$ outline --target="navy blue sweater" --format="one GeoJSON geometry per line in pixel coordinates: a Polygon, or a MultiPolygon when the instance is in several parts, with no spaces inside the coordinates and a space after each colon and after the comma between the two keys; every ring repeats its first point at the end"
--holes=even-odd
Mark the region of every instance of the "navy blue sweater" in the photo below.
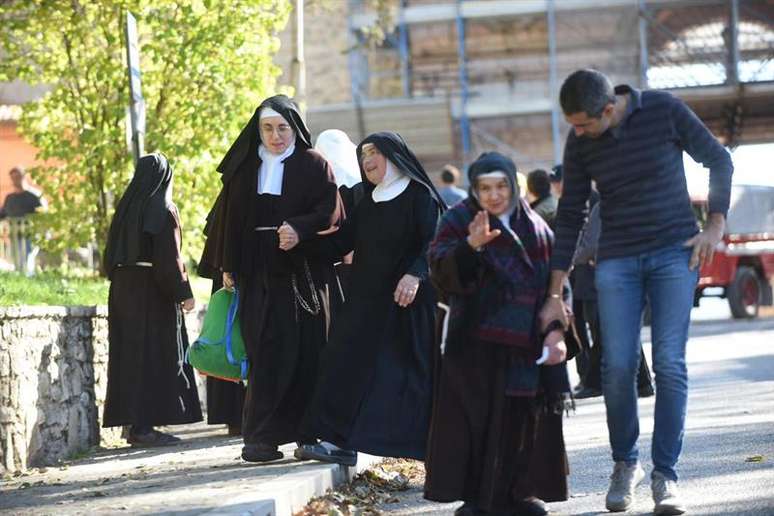
{"type": "Polygon", "coordinates": [[[729,154],[691,110],[680,100],[667,92],[651,91],[641,92],[628,86],[617,86],[616,94],[631,94],[625,114],[620,123],[597,138],[577,137],[572,130],[567,139],[563,160],[564,187],[555,222],[556,241],[552,257],[552,270],[569,270],[579,232],[587,215],[586,203],[593,179],[600,194],[600,212],[602,223],[597,259],[630,256],[657,249],[689,239],[699,231],[691,205],[685,179],[682,152],[686,151],[693,159],[710,169],[709,212],[724,214],[728,212],[733,165],[729,154]]]}

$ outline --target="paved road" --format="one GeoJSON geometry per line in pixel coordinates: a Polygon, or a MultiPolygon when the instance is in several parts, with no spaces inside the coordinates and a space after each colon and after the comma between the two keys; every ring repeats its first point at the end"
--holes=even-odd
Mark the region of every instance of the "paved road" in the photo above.
{"type": "MultiPolygon", "coordinates": [[[[688,352],[690,391],[687,425],[680,470],[682,491],[692,514],[773,516],[774,512],[774,319],[770,310],[767,318],[754,321],[732,321],[724,300],[706,299],[694,313],[688,352]],[[763,456],[763,462],[747,462],[757,456],[763,456]]],[[[579,400],[576,413],[565,422],[565,435],[571,467],[571,500],[551,505],[552,513],[567,515],[589,515],[604,514],[604,497],[611,468],[603,401],[599,399],[579,400]]],[[[419,488],[404,494],[401,502],[387,509],[388,514],[451,514],[455,506],[422,502],[419,488]]],[[[640,450],[646,470],[650,471],[650,444],[653,421],[654,397],[640,402],[641,431],[640,450]]],[[[635,509],[627,514],[652,514],[649,482],[645,481],[638,489],[635,509]]],[[[650,354],[649,331],[643,330],[646,354],[650,354]]]]}

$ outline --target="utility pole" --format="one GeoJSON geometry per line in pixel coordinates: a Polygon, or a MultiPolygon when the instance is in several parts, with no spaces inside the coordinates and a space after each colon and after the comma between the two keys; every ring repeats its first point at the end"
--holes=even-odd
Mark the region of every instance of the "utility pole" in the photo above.
{"type": "Polygon", "coordinates": [[[144,153],[144,135],[146,131],[145,102],[141,90],[141,82],[139,48],[139,44],[136,20],[131,13],[127,11],[125,28],[126,42],[127,64],[130,94],[130,112],[132,149],[135,165],[144,153]]]}
{"type": "Polygon", "coordinates": [[[291,64],[291,77],[295,90],[295,99],[299,106],[302,116],[305,117],[306,113],[306,76],[304,52],[304,0],[294,0],[294,14],[291,21],[292,41],[292,52],[293,56],[291,64]]]}

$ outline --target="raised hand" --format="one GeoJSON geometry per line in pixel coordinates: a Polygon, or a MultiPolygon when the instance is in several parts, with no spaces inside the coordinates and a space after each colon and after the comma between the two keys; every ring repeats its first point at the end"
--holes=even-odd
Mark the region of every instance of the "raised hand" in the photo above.
{"type": "Polygon", "coordinates": [[[487,244],[499,236],[502,232],[498,229],[492,230],[490,232],[489,217],[487,212],[482,210],[477,213],[468,227],[469,236],[467,237],[467,241],[470,246],[476,249],[481,247],[487,244]]]}

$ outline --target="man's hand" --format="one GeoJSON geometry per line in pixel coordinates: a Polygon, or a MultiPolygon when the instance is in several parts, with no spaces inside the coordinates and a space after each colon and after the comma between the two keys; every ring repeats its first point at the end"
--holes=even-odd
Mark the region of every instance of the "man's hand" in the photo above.
{"type": "Polygon", "coordinates": [[[693,247],[692,255],[688,267],[692,270],[710,263],[712,261],[716,247],[722,239],[725,226],[725,219],[722,214],[712,213],[703,231],[684,243],[685,247],[693,247]]]}
{"type": "Polygon", "coordinates": [[[468,244],[475,249],[484,246],[499,236],[501,231],[497,229],[490,231],[489,216],[487,212],[482,210],[477,213],[468,227],[469,235],[467,239],[468,244]]]}
{"type": "Polygon", "coordinates": [[[402,307],[407,307],[414,301],[419,287],[420,279],[409,274],[405,274],[398,283],[394,293],[394,301],[402,307]]]}
{"type": "Polygon", "coordinates": [[[296,230],[285,221],[277,230],[279,238],[279,248],[285,251],[289,251],[299,243],[299,238],[296,230]]]}
{"type": "Polygon", "coordinates": [[[183,310],[187,312],[191,312],[195,307],[195,300],[194,298],[190,298],[185,300],[181,303],[182,305],[183,310]]]}
{"type": "Polygon", "coordinates": [[[544,340],[543,345],[548,348],[549,354],[548,359],[543,363],[546,365],[555,365],[565,361],[567,354],[567,349],[564,340],[564,336],[562,332],[558,330],[554,330],[548,334],[544,340]]]}

